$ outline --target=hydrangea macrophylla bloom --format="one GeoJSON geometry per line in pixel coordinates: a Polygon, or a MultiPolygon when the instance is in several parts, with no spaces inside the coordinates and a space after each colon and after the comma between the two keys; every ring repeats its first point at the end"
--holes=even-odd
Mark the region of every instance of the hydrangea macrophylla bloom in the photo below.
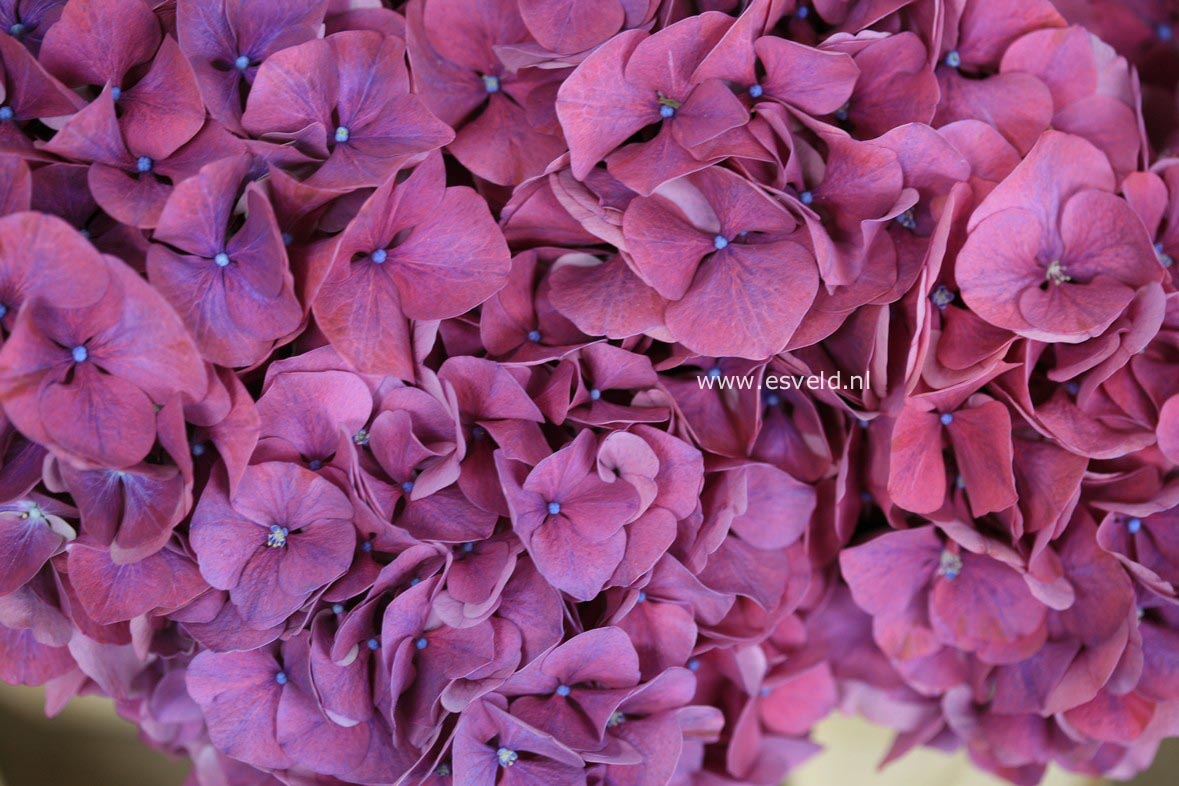
{"type": "Polygon", "coordinates": [[[189,510],[191,491],[182,472],[177,467],[145,463],[125,470],[80,470],[67,463],[59,463],[57,470],[65,487],[77,503],[84,524],[85,540],[109,548],[111,558],[117,565],[137,562],[160,550],[170,539],[173,529],[189,510]]]}
{"type": "Polygon", "coordinates": [[[176,28],[181,51],[189,58],[200,86],[202,98],[212,117],[234,130],[241,130],[243,87],[252,83],[260,64],[272,54],[315,38],[326,11],[324,0],[294,0],[287,2],[270,2],[246,6],[241,2],[216,2],[212,0],[180,0],[176,7],[176,28]]]}
{"type": "Polygon", "coordinates": [[[970,501],[972,515],[979,516],[1009,507],[1018,500],[1012,468],[1011,419],[1006,408],[998,401],[979,401],[962,408],[944,412],[924,411],[914,406],[906,406],[898,416],[893,430],[888,490],[893,502],[908,510],[919,513],[933,513],[944,505],[947,492],[946,469],[942,453],[945,433],[952,447],[958,478],[956,484],[965,489],[970,501]]]}
{"type": "Polygon", "coordinates": [[[416,0],[406,8],[409,53],[416,90],[433,113],[457,131],[447,150],[476,175],[498,184],[514,185],[540,173],[566,149],[551,102],[564,74],[557,70],[535,68],[514,70],[506,69],[496,51],[497,47],[528,41],[528,32],[520,13],[532,9],[507,0],[444,0],[440,2],[416,0]]]}
{"type": "Polygon", "coordinates": [[[7,503],[0,507],[0,554],[4,555],[4,568],[0,575],[0,596],[13,592],[30,580],[50,558],[61,552],[66,544],[76,538],[76,531],[61,516],[71,512],[53,499],[38,497],[7,503]]]}
{"type": "Polygon", "coordinates": [[[0,3],[0,35],[5,34],[18,41],[30,51],[33,55],[37,55],[46,32],[60,17],[65,0],[6,0],[0,3]]]}
{"type": "Polygon", "coordinates": [[[294,145],[315,167],[307,184],[323,188],[357,188],[379,186],[401,167],[418,161],[453,138],[453,132],[429,112],[418,97],[409,93],[409,80],[404,61],[404,44],[395,38],[368,31],[348,31],[286,49],[267,58],[255,76],[242,123],[248,134],[265,140],[294,145]]]}
{"type": "Polygon", "coordinates": [[[418,167],[402,184],[388,179],[369,198],[337,241],[322,285],[312,305],[318,324],[340,353],[364,372],[390,373],[407,380],[415,378],[408,320],[430,320],[454,317],[482,303],[505,284],[510,263],[506,245],[485,204],[474,191],[464,187],[446,188],[441,158],[435,155],[418,167]]]}
{"type": "Polygon", "coordinates": [[[248,171],[246,159],[227,159],[205,166],[198,175],[176,185],[159,217],[147,259],[148,279],[169,301],[185,321],[207,360],[228,367],[252,366],[267,355],[277,340],[293,333],[302,322],[303,310],[294,296],[294,282],[286,262],[286,253],[273,211],[258,184],[248,182],[241,197],[245,207],[244,218],[237,211],[242,182],[248,171]]]}
{"type": "Polygon", "coordinates": [[[639,511],[639,496],[630,483],[622,481],[607,484],[594,470],[595,441],[591,432],[585,431],[570,445],[539,463],[519,486],[510,480],[512,469],[500,453],[497,458],[514,527],[542,574],[554,586],[582,600],[588,600],[598,593],[614,573],[626,553],[627,537],[625,527],[639,511]]]}
{"type": "Polygon", "coordinates": [[[40,158],[33,142],[21,128],[30,121],[64,117],[79,109],[80,101],[47,72],[19,42],[0,33],[0,153],[15,153],[27,158],[40,158]]]}
{"type": "Polygon", "coordinates": [[[452,768],[455,783],[470,784],[500,784],[504,786],[522,786],[533,783],[544,783],[556,786],[583,786],[586,782],[585,761],[568,747],[553,738],[551,734],[527,724],[507,711],[506,702],[500,697],[492,696],[473,705],[461,718],[452,746],[452,768]]]}
{"type": "Polygon", "coordinates": [[[352,506],[342,491],[310,471],[292,464],[271,462],[248,467],[232,501],[220,481],[214,478],[202,496],[193,515],[190,538],[203,576],[216,588],[229,591],[231,601],[249,627],[264,628],[279,624],[303,605],[309,597],[343,574],[351,564],[357,533],[351,522],[352,506]]]}
{"type": "Polygon", "coordinates": [[[93,0],[67,3],[60,19],[46,35],[40,58],[47,69],[72,88],[90,84],[101,90],[106,85],[115,101],[119,125],[126,137],[142,148],[140,154],[162,160],[191,139],[203,126],[205,117],[199,89],[191,67],[174,39],[162,33],[158,19],[141,0],[93,0]]]}
{"type": "Polygon", "coordinates": [[[120,125],[112,90],[109,85],[94,101],[73,116],[45,147],[48,151],[68,159],[89,164],[87,182],[96,202],[115,219],[135,227],[150,228],[155,226],[173,184],[197,173],[204,164],[223,158],[232,157],[242,154],[242,143],[224,131],[220,126],[208,123],[183,140],[174,139],[163,144],[142,134],[131,134],[120,125]]]}
{"type": "Polygon", "coordinates": [[[65,299],[40,293],[22,307],[13,333],[0,352],[0,383],[6,414],[23,433],[73,459],[108,467],[129,468],[143,459],[156,441],[156,409],[178,394],[197,401],[206,389],[206,377],[191,339],[164,300],[120,261],[102,257],[59,219],[21,214],[9,217],[0,233],[36,243],[42,232],[60,242],[53,253],[70,255],[80,275],[67,285],[65,299]],[[71,302],[69,287],[86,295],[71,302]]]}
{"type": "Polygon", "coordinates": [[[596,50],[566,79],[558,94],[556,110],[569,145],[573,175],[583,180],[599,161],[606,160],[609,171],[619,180],[641,194],[650,194],[660,183],[706,167],[710,159],[721,158],[702,151],[699,159],[693,152],[750,119],[745,107],[724,82],[714,77],[700,78],[695,74],[702,61],[733,22],[720,13],[709,12],[679,22],[651,36],[642,31],[624,31],[596,50]],[[651,140],[621,147],[631,136],[653,125],[659,128],[651,140]]]}
{"type": "Polygon", "coordinates": [[[712,168],[665,185],[652,196],[631,201],[622,222],[635,272],[668,302],[663,315],[668,330],[677,341],[698,354],[764,359],[784,349],[818,290],[818,271],[792,216],[754,186],[734,173],[712,168]]]}
{"type": "Polygon", "coordinates": [[[956,276],[967,305],[989,323],[1040,341],[1079,342],[1102,333],[1129,305],[1140,288],[1160,286],[1163,270],[1139,219],[1122,199],[1112,193],[1116,182],[1104,156],[1083,139],[1058,132],[1047,132],[1017,169],[989,195],[970,218],[970,233],[957,262],[956,276]]]}

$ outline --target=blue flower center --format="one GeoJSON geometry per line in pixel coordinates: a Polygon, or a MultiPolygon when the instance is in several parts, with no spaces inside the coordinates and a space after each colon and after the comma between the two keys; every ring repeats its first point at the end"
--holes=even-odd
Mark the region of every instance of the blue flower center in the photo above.
{"type": "Polygon", "coordinates": [[[285,672],[280,671],[276,674],[274,679],[277,684],[281,686],[287,684],[288,680],[288,677],[285,672]]]}
{"type": "Polygon", "coordinates": [[[944,309],[955,300],[955,295],[944,284],[939,286],[930,294],[930,300],[940,309],[944,309]]]}
{"type": "Polygon", "coordinates": [[[339,126],[335,131],[334,137],[336,142],[341,143],[349,141],[350,134],[349,129],[343,126],[339,126]]]}
{"type": "Polygon", "coordinates": [[[3,319],[6,315],[8,311],[7,306],[1,303],[0,304],[0,319],[3,319]]]}
{"type": "Polygon", "coordinates": [[[528,340],[535,343],[541,341],[541,334],[538,330],[534,330],[529,331],[527,335],[528,340]]]}
{"type": "Polygon", "coordinates": [[[1142,529],[1142,522],[1140,519],[1135,517],[1128,520],[1127,525],[1127,530],[1132,534],[1136,534],[1142,529]]]}
{"type": "Polygon", "coordinates": [[[637,596],[636,603],[644,603],[647,599],[647,595],[644,591],[640,591],[637,596]]]}
{"type": "Polygon", "coordinates": [[[11,25],[8,32],[11,36],[15,37],[19,37],[24,31],[26,29],[24,24],[18,22],[11,25]]]}
{"type": "Polygon", "coordinates": [[[267,538],[266,545],[271,548],[280,548],[286,545],[289,532],[287,528],[275,524],[270,526],[267,538]]]}
{"type": "Polygon", "coordinates": [[[563,684],[557,686],[555,693],[561,697],[567,697],[571,694],[571,690],[570,686],[563,684]]]}
{"type": "Polygon", "coordinates": [[[799,199],[803,204],[808,206],[812,204],[814,200],[814,196],[812,192],[808,190],[801,192],[799,199]]]}
{"type": "Polygon", "coordinates": [[[483,75],[482,80],[485,91],[489,94],[499,92],[501,86],[499,77],[494,75],[483,75]]]}
{"type": "Polygon", "coordinates": [[[281,232],[281,238],[284,246],[288,246],[292,243],[294,238],[290,233],[286,232],[281,232]]]}
{"type": "Polygon", "coordinates": [[[196,442],[191,447],[191,451],[192,455],[197,457],[201,456],[205,453],[207,448],[205,444],[200,442],[196,442]]]}
{"type": "Polygon", "coordinates": [[[549,515],[558,515],[561,511],[561,506],[559,502],[548,502],[547,509],[549,515]]]}
{"type": "Polygon", "coordinates": [[[917,224],[912,207],[899,215],[895,219],[897,223],[906,229],[912,231],[916,229],[917,224]]]}
{"type": "Polygon", "coordinates": [[[796,10],[796,15],[799,19],[804,20],[808,18],[810,10],[808,6],[801,6],[796,10]]]}
{"type": "Polygon", "coordinates": [[[331,609],[333,613],[338,615],[344,612],[344,608],[343,604],[336,603],[332,605],[331,609]]]}
{"type": "Polygon", "coordinates": [[[781,402],[780,396],[776,393],[771,392],[766,394],[764,402],[767,407],[777,407],[781,402]]]}
{"type": "Polygon", "coordinates": [[[961,58],[959,52],[956,50],[952,50],[946,54],[944,61],[946,65],[952,68],[958,68],[961,64],[961,58]]]}
{"type": "Polygon", "coordinates": [[[1160,23],[1156,28],[1156,35],[1161,41],[1168,42],[1172,41],[1174,38],[1174,29],[1170,24],[1164,23],[1160,23]]]}
{"type": "Polygon", "coordinates": [[[835,116],[838,121],[843,122],[848,121],[850,110],[850,104],[846,104],[835,112],[835,116]]]}
{"type": "Polygon", "coordinates": [[[611,715],[607,722],[607,726],[612,728],[620,725],[626,721],[626,715],[620,711],[614,711],[611,715]]]}
{"type": "Polygon", "coordinates": [[[0,106],[0,121],[4,121],[13,119],[15,115],[14,111],[11,107],[5,106],[0,106]]]}
{"type": "Polygon", "coordinates": [[[113,86],[111,89],[112,100],[116,102],[120,100],[122,93],[121,88],[117,86],[113,86]]]}
{"type": "Polygon", "coordinates": [[[246,70],[250,64],[250,58],[245,55],[240,55],[235,59],[234,64],[235,68],[242,71],[246,70]]]}
{"type": "Polygon", "coordinates": [[[313,459],[308,462],[309,468],[314,471],[319,470],[323,466],[321,460],[317,459],[313,459]]]}
{"type": "Polygon", "coordinates": [[[475,542],[467,542],[462,545],[462,549],[464,553],[472,553],[475,547],[475,542]]]}
{"type": "Polygon", "coordinates": [[[408,584],[412,587],[417,586],[421,581],[421,579],[417,577],[413,577],[408,584]]]}
{"type": "Polygon", "coordinates": [[[602,395],[600,389],[594,388],[589,391],[589,396],[591,400],[596,401],[600,399],[602,395]]]}
{"type": "Polygon", "coordinates": [[[85,346],[77,345],[71,351],[71,356],[76,363],[81,363],[87,360],[88,356],[88,351],[85,346]]]}
{"type": "Polygon", "coordinates": [[[713,242],[714,248],[718,251],[725,249],[729,245],[730,241],[722,235],[719,234],[714,237],[713,242]]]}
{"type": "Polygon", "coordinates": [[[674,107],[667,105],[661,105],[659,111],[661,117],[665,119],[669,119],[673,117],[676,113],[676,109],[674,107]]]}
{"type": "Polygon", "coordinates": [[[1080,387],[1079,383],[1073,381],[1066,384],[1066,391],[1071,395],[1075,397],[1079,393],[1080,387]]]}
{"type": "Polygon", "coordinates": [[[496,757],[500,766],[505,767],[512,767],[520,757],[516,751],[501,746],[496,752],[496,757]]]}
{"type": "Polygon", "coordinates": [[[1165,252],[1163,242],[1159,242],[1154,245],[1154,247],[1157,257],[1164,268],[1170,268],[1174,263],[1173,258],[1165,252]]]}
{"type": "Polygon", "coordinates": [[[367,648],[371,651],[376,651],[380,646],[380,641],[375,637],[369,639],[366,643],[367,648]]]}
{"type": "Polygon", "coordinates": [[[230,263],[230,258],[224,251],[215,255],[214,260],[216,264],[220,267],[227,267],[230,263]]]}
{"type": "Polygon", "coordinates": [[[383,264],[387,259],[387,252],[384,248],[373,251],[370,255],[370,260],[376,264],[383,264]]]}
{"type": "Polygon", "coordinates": [[[368,444],[370,440],[370,435],[368,431],[362,428],[353,436],[353,442],[359,446],[364,446],[368,444]]]}
{"type": "Polygon", "coordinates": [[[370,541],[366,541],[361,544],[360,548],[362,552],[367,553],[371,552],[373,548],[373,544],[370,541]]]}
{"type": "Polygon", "coordinates": [[[136,165],[138,172],[143,173],[147,173],[151,171],[154,165],[153,160],[147,156],[142,156],[138,158],[136,165]]]}
{"type": "Polygon", "coordinates": [[[401,484],[401,488],[404,494],[408,494],[412,492],[414,488],[414,484],[413,481],[406,481],[401,484]]]}
{"type": "Polygon", "coordinates": [[[960,575],[963,565],[961,557],[947,550],[944,549],[939,559],[939,565],[937,574],[942,576],[951,581],[955,579],[960,575]]]}
{"type": "Polygon", "coordinates": [[[764,91],[763,87],[759,84],[754,83],[748,90],[748,94],[754,99],[759,98],[763,95],[764,91]]]}
{"type": "Polygon", "coordinates": [[[762,686],[759,690],[759,696],[764,698],[770,696],[771,689],[767,686],[762,686]]]}
{"type": "Polygon", "coordinates": [[[719,378],[722,374],[721,370],[717,367],[712,367],[707,373],[708,376],[714,378],[719,378]]]}
{"type": "Polygon", "coordinates": [[[472,427],[472,439],[478,441],[482,440],[486,438],[487,434],[486,430],[480,426],[476,425],[472,427]]]}
{"type": "Polygon", "coordinates": [[[942,413],[939,419],[942,425],[947,426],[952,423],[954,418],[952,413],[942,413]]]}

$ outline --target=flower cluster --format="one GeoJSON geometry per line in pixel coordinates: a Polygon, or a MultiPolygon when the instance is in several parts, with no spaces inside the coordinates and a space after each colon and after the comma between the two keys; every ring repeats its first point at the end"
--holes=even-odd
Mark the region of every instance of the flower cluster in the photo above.
{"type": "Polygon", "coordinates": [[[1179,735],[1179,285],[1179,5],[1158,0],[412,0],[0,0],[0,680],[46,686],[51,714],[79,693],[105,693],[154,746],[192,757],[195,785],[772,786],[817,749],[809,730],[833,709],[861,713],[898,731],[889,759],[920,745],[965,749],[977,765],[1019,784],[1036,784],[1048,766],[1124,777],[1148,766],[1162,738],[1179,735]],[[768,377],[862,379],[861,387],[768,390],[768,377]]]}

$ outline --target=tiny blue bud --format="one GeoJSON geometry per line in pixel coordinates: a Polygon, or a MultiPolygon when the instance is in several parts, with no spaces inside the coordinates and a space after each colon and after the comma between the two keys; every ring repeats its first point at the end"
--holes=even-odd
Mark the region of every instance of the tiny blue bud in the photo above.
{"type": "Polygon", "coordinates": [[[768,697],[771,691],[768,686],[762,686],[759,690],[759,696],[764,697],[768,697]]]}
{"type": "Polygon", "coordinates": [[[366,645],[370,651],[376,651],[380,646],[380,641],[374,637],[367,640],[366,645]]]}
{"type": "Polygon", "coordinates": [[[809,190],[803,191],[800,195],[800,200],[803,204],[808,206],[812,204],[814,200],[814,194],[809,190]]]}
{"type": "Polygon", "coordinates": [[[763,95],[764,91],[763,87],[759,84],[754,84],[747,90],[750,96],[755,99],[759,98],[763,95]]]}
{"type": "Polygon", "coordinates": [[[153,160],[147,156],[142,156],[138,158],[136,165],[137,171],[141,173],[147,173],[151,171],[154,165],[153,160]]]}
{"type": "Polygon", "coordinates": [[[1079,393],[1080,387],[1077,382],[1070,382],[1066,384],[1066,390],[1070,395],[1075,396],[1079,393]]]}
{"type": "Polygon", "coordinates": [[[549,515],[558,515],[561,510],[561,505],[557,502],[549,502],[547,506],[547,510],[549,515]]]}
{"type": "Polygon", "coordinates": [[[2,319],[6,316],[8,309],[4,304],[0,303],[0,319],[2,319]]]}
{"type": "Polygon", "coordinates": [[[589,391],[589,396],[591,400],[595,401],[600,400],[601,396],[601,392],[598,388],[594,388],[589,391]]]}
{"type": "Polygon", "coordinates": [[[962,475],[957,475],[955,481],[955,485],[957,489],[964,489],[966,485],[966,481],[962,475]]]}
{"type": "Polygon", "coordinates": [[[472,553],[475,547],[475,542],[467,542],[462,545],[463,553],[472,553]]]}
{"type": "Polygon", "coordinates": [[[496,752],[496,757],[500,766],[505,767],[510,767],[515,764],[519,757],[517,752],[501,746],[496,752]]]}
{"type": "Polygon", "coordinates": [[[953,417],[952,413],[943,413],[939,418],[942,425],[946,426],[950,425],[953,421],[953,417]]]}
{"type": "Polygon", "coordinates": [[[288,680],[288,676],[283,672],[279,671],[275,676],[275,682],[281,686],[287,684],[288,680]]]}
{"type": "Polygon", "coordinates": [[[541,334],[538,330],[533,330],[529,331],[527,335],[528,340],[534,342],[539,342],[541,339],[541,334]]]}
{"type": "Polygon", "coordinates": [[[1128,531],[1132,534],[1138,533],[1142,527],[1142,523],[1140,519],[1135,517],[1128,520],[1127,525],[1128,531]]]}
{"type": "Polygon", "coordinates": [[[293,241],[293,237],[290,233],[286,232],[281,232],[281,238],[284,246],[289,246],[293,241]]]}
{"type": "Polygon", "coordinates": [[[672,118],[676,114],[676,110],[674,107],[667,105],[661,105],[659,111],[661,118],[667,119],[672,118]]]}
{"type": "Polygon", "coordinates": [[[343,126],[339,126],[335,131],[334,137],[336,142],[341,143],[348,141],[350,134],[349,129],[343,126]]]}
{"type": "Polygon", "coordinates": [[[486,430],[480,426],[476,425],[472,427],[472,439],[477,441],[482,440],[486,438],[487,434],[486,430]]]}
{"type": "Polygon", "coordinates": [[[387,251],[384,249],[376,249],[370,255],[370,259],[376,264],[383,264],[387,259],[387,251]]]}
{"type": "Polygon", "coordinates": [[[361,551],[367,553],[371,552],[373,548],[373,544],[369,541],[364,541],[360,547],[361,551]]]}
{"type": "Polygon", "coordinates": [[[717,367],[712,367],[708,372],[708,376],[714,378],[719,378],[722,374],[721,370],[717,367]]]}
{"type": "Polygon", "coordinates": [[[558,696],[564,697],[568,697],[571,692],[571,688],[567,685],[562,684],[557,687],[555,691],[558,696]]]}
{"type": "Polygon", "coordinates": [[[944,63],[951,68],[958,68],[961,64],[961,58],[959,52],[956,50],[950,50],[945,57],[944,63]]]}
{"type": "Polygon", "coordinates": [[[120,87],[114,85],[111,89],[112,100],[116,102],[120,100],[122,92],[120,87]]]}
{"type": "Polygon", "coordinates": [[[322,462],[318,459],[314,459],[308,462],[309,468],[314,471],[318,471],[322,466],[322,462]]]}
{"type": "Polygon", "coordinates": [[[771,392],[766,395],[764,402],[767,407],[776,407],[780,405],[781,401],[780,396],[776,393],[771,392]]]}
{"type": "Polygon", "coordinates": [[[402,491],[406,494],[410,494],[413,491],[414,487],[413,481],[406,481],[401,484],[402,491]]]}
{"type": "Polygon", "coordinates": [[[860,491],[860,499],[862,503],[870,503],[872,500],[872,496],[870,492],[866,491],[860,491]]]}
{"type": "Polygon", "coordinates": [[[0,121],[10,120],[14,118],[14,111],[11,107],[5,106],[0,106],[0,121]]]}
{"type": "Polygon", "coordinates": [[[339,615],[344,611],[344,607],[341,603],[336,603],[332,605],[331,609],[333,613],[339,615]]]}
{"type": "Polygon", "coordinates": [[[410,580],[409,585],[412,587],[416,586],[421,583],[421,578],[415,577],[410,580]]]}
{"type": "Polygon", "coordinates": [[[23,33],[25,29],[25,25],[18,22],[11,25],[9,29],[9,34],[14,37],[19,37],[23,33]]]}
{"type": "Polygon", "coordinates": [[[643,603],[647,601],[647,596],[644,591],[640,591],[637,596],[636,603],[643,603]]]}
{"type": "Polygon", "coordinates": [[[692,658],[687,662],[686,666],[690,671],[695,672],[699,669],[700,663],[697,658],[692,658]]]}
{"type": "Polygon", "coordinates": [[[498,92],[501,88],[500,80],[498,76],[492,75],[483,75],[482,80],[485,91],[490,94],[498,92]]]}
{"type": "Polygon", "coordinates": [[[266,545],[271,548],[279,548],[286,546],[287,537],[289,533],[289,529],[276,524],[270,526],[266,542],[266,545]]]}
{"type": "Polygon", "coordinates": [[[76,363],[81,363],[87,360],[88,356],[88,351],[85,346],[77,345],[71,351],[71,356],[76,363]]]}
{"type": "Polygon", "coordinates": [[[216,264],[220,267],[227,267],[230,263],[230,258],[226,253],[222,252],[215,255],[214,260],[216,264]]]}
{"type": "Polygon", "coordinates": [[[714,237],[713,244],[715,249],[719,251],[724,249],[728,246],[730,241],[723,236],[718,234],[714,237]]]}
{"type": "Polygon", "coordinates": [[[858,424],[861,429],[868,429],[870,425],[870,421],[865,419],[860,418],[862,419],[858,419],[858,424]]]}
{"type": "Polygon", "coordinates": [[[1161,41],[1168,42],[1172,41],[1174,38],[1174,29],[1171,24],[1161,23],[1156,28],[1156,35],[1161,41]]]}
{"type": "Polygon", "coordinates": [[[804,20],[808,18],[810,9],[806,6],[800,6],[796,12],[796,16],[800,19],[804,20]]]}
{"type": "Polygon", "coordinates": [[[191,451],[192,455],[198,457],[202,455],[206,452],[206,447],[204,443],[197,442],[199,443],[194,443],[191,447],[191,451]]]}
{"type": "Polygon", "coordinates": [[[930,295],[930,300],[940,309],[944,310],[948,305],[954,301],[955,297],[954,293],[947,288],[944,284],[940,284],[930,295]]]}
{"type": "Polygon", "coordinates": [[[88,240],[91,238],[91,234],[89,230],[84,228],[79,230],[79,234],[84,238],[88,240]]]}
{"type": "Polygon", "coordinates": [[[246,70],[250,64],[250,58],[245,55],[240,55],[235,59],[234,64],[235,68],[242,71],[246,70]]]}

